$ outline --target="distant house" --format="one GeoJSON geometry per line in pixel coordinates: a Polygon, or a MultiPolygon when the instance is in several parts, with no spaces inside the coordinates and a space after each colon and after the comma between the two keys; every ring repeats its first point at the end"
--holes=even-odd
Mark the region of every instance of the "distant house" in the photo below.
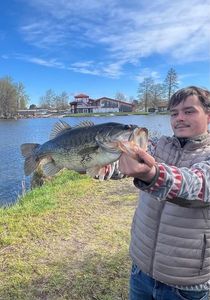
{"type": "Polygon", "coordinates": [[[134,105],[130,103],[123,101],[106,97],[99,98],[94,100],[94,99],[89,98],[89,96],[84,94],[79,94],[74,97],[74,101],[70,102],[70,109],[71,113],[104,113],[125,112],[129,112],[133,111],[134,105]]]}
{"type": "Polygon", "coordinates": [[[157,110],[153,107],[149,107],[151,108],[148,108],[148,113],[155,113],[156,111],[157,110]]]}
{"type": "Polygon", "coordinates": [[[157,111],[160,112],[166,112],[168,109],[168,102],[164,101],[160,102],[159,102],[157,106],[157,111]]]}
{"type": "Polygon", "coordinates": [[[89,113],[93,112],[94,100],[89,98],[89,96],[84,94],[81,94],[74,96],[74,101],[70,102],[70,112],[73,113],[89,113]]]}
{"type": "Polygon", "coordinates": [[[166,101],[161,101],[159,102],[155,105],[152,106],[148,108],[148,112],[150,113],[159,112],[166,112],[168,109],[168,102],[166,101]]]}
{"type": "Polygon", "coordinates": [[[29,108],[30,109],[37,109],[37,106],[35,104],[31,104],[29,108]]]}

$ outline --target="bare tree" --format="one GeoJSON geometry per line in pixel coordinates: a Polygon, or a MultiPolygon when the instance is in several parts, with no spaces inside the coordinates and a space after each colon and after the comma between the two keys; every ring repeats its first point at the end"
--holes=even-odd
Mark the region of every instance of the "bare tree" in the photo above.
{"type": "Polygon", "coordinates": [[[115,95],[115,99],[123,101],[127,101],[127,97],[125,96],[126,95],[121,92],[117,92],[115,95]]]}
{"type": "Polygon", "coordinates": [[[176,72],[175,69],[171,68],[170,68],[164,81],[164,85],[166,97],[167,100],[169,100],[174,92],[178,89],[178,77],[176,72]]]}
{"type": "Polygon", "coordinates": [[[20,82],[16,84],[17,94],[17,109],[25,109],[27,105],[29,102],[29,96],[26,94],[24,85],[22,85],[24,84],[20,82]]]}
{"type": "Polygon", "coordinates": [[[129,100],[128,101],[132,103],[134,100],[135,102],[135,100],[134,96],[129,96],[129,100]]]}
{"type": "Polygon", "coordinates": [[[56,95],[54,91],[52,89],[48,89],[50,90],[47,90],[44,96],[40,97],[40,107],[43,108],[47,108],[47,109],[51,108],[55,106],[55,99],[56,95]]]}
{"type": "Polygon", "coordinates": [[[144,105],[145,112],[149,111],[148,110],[148,106],[150,102],[151,104],[152,96],[152,89],[154,85],[154,81],[152,77],[146,77],[148,78],[144,78],[144,80],[139,84],[138,93],[138,98],[140,102],[144,105]]]}
{"type": "Polygon", "coordinates": [[[69,98],[68,94],[64,91],[59,95],[56,95],[55,98],[55,106],[58,111],[67,109],[69,106],[69,98]]]}
{"type": "Polygon", "coordinates": [[[159,83],[155,84],[153,84],[151,88],[151,92],[152,100],[153,107],[157,107],[159,102],[163,100],[164,96],[164,89],[163,84],[159,83]]]}

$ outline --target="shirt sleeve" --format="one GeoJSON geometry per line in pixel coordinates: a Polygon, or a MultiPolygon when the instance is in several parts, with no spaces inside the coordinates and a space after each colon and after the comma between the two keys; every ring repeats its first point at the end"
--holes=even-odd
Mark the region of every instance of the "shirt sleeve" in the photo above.
{"type": "Polygon", "coordinates": [[[157,163],[157,173],[154,179],[149,185],[141,180],[135,178],[134,183],[136,187],[149,193],[160,200],[173,199],[178,197],[183,198],[186,200],[199,200],[205,202],[210,202],[210,166],[210,160],[195,164],[191,168],[181,167],[183,168],[178,168],[174,166],[169,166],[163,163],[157,163]]]}

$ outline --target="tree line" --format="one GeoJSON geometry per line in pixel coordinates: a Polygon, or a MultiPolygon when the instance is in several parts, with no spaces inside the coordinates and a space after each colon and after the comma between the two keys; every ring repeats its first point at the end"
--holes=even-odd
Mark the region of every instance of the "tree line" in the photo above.
{"type": "Polygon", "coordinates": [[[16,115],[18,109],[24,109],[26,108],[29,101],[29,97],[26,93],[25,88],[22,82],[18,82],[18,83],[14,82],[12,78],[10,77],[4,77],[0,79],[0,117],[4,117],[7,118],[16,115]]]}
{"type": "Polygon", "coordinates": [[[179,87],[178,82],[178,76],[175,69],[171,68],[170,68],[166,76],[165,80],[161,83],[155,83],[154,79],[151,77],[147,77],[139,84],[138,91],[138,99],[136,105],[145,110],[145,112],[147,112],[149,107],[151,108],[151,107],[155,108],[162,102],[168,102],[168,101],[172,95],[178,88],[179,87]]]}
{"type": "MultiPolygon", "coordinates": [[[[152,77],[145,77],[138,87],[137,96],[137,100],[134,100],[134,97],[130,97],[129,100],[120,92],[116,93],[115,99],[133,102],[139,109],[143,109],[147,112],[149,107],[153,107],[156,108],[160,102],[164,101],[168,101],[173,93],[178,89],[178,77],[175,69],[170,68],[165,79],[162,83],[156,83],[152,77]]],[[[21,82],[15,82],[11,77],[7,76],[0,79],[0,117],[4,117],[7,118],[16,115],[19,109],[26,109],[29,103],[30,99],[25,90],[25,85],[21,82]]],[[[56,109],[57,111],[66,110],[69,106],[69,101],[70,101],[68,93],[64,91],[57,95],[52,89],[48,89],[44,95],[40,97],[39,106],[41,108],[52,109],[56,109]]],[[[29,108],[36,108],[36,104],[31,104],[29,108]]]]}
{"type": "Polygon", "coordinates": [[[59,112],[59,111],[66,110],[69,106],[69,101],[70,101],[68,93],[64,91],[59,94],[57,94],[51,89],[50,89],[46,91],[45,95],[41,96],[40,99],[39,106],[42,108],[50,109],[54,108],[55,109],[59,112]]]}
{"type": "MultiPolygon", "coordinates": [[[[26,92],[24,84],[21,82],[15,82],[10,76],[6,76],[0,79],[0,118],[9,118],[17,115],[18,111],[22,109],[26,109],[29,104],[30,100],[29,96],[26,92]]],[[[41,108],[52,109],[52,108],[58,111],[67,109],[69,106],[69,95],[64,91],[60,94],[56,94],[52,89],[48,89],[44,95],[40,97],[39,106],[41,108]]],[[[31,109],[37,108],[36,104],[32,104],[28,107],[31,109]]]]}

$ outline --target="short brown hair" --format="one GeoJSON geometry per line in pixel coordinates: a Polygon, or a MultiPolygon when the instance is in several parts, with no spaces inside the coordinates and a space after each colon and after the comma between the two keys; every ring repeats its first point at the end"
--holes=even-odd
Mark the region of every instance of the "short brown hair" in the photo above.
{"type": "Polygon", "coordinates": [[[183,88],[174,93],[170,99],[168,105],[168,110],[177,105],[183,101],[185,101],[188,96],[196,95],[200,101],[205,111],[210,111],[210,91],[204,88],[202,88],[194,86],[188,86],[190,87],[183,88]]]}

